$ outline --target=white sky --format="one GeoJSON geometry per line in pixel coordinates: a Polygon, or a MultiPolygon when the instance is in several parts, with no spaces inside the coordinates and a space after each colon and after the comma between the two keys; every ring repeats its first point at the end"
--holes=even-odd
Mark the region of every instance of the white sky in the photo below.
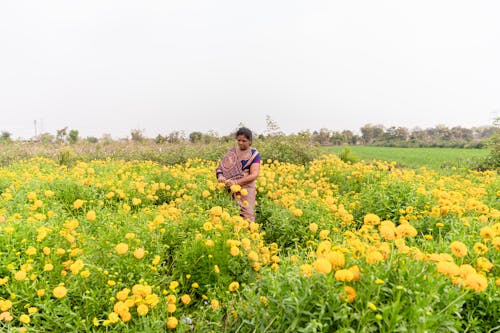
{"type": "Polygon", "coordinates": [[[108,133],[115,137],[125,137],[134,129],[141,129],[150,137],[176,130],[207,132],[213,130],[224,136],[242,123],[259,133],[265,131],[267,114],[287,133],[308,129],[357,130],[366,123],[427,128],[439,124],[470,127],[492,124],[493,115],[500,115],[500,0],[427,0],[411,1],[401,0],[299,1],[287,0],[161,1],[95,0],[41,1],[1,0],[0,5],[0,130],[8,130],[15,137],[30,137],[40,130],[54,134],[56,130],[66,127],[79,130],[81,136],[98,136],[108,133]]]}

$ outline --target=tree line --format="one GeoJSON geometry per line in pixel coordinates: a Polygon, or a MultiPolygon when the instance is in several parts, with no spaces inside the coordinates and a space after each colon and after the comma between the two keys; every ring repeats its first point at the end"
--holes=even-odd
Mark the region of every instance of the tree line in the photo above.
{"type": "MultiPolygon", "coordinates": [[[[441,125],[425,129],[417,128],[410,129],[402,127],[367,124],[361,127],[359,135],[350,130],[335,131],[324,128],[312,131],[307,130],[294,134],[285,135],[274,121],[268,118],[266,130],[262,133],[256,133],[255,138],[263,140],[269,137],[277,137],[298,136],[311,142],[321,145],[368,145],[402,147],[446,147],[469,148],[483,148],[487,145],[488,141],[499,129],[495,126],[486,126],[467,128],[458,126],[452,127],[441,125]]],[[[222,136],[212,130],[207,132],[194,131],[188,134],[182,131],[175,131],[165,134],[159,134],[154,138],[147,138],[142,130],[135,129],[130,132],[130,137],[118,139],[118,141],[149,142],[153,141],[158,144],[195,143],[207,143],[227,142],[233,139],[233,132],[222,136]]],[[[107,134],[100,138],[92,137],[80,138],[78,130],[65,128],[56,131],[55,135],[48,133],[43,133],[29,140],[44,143],[68,143],[73,144],[79,141],[84,141],[92,143],[117,141],[107,134]]],[[[13,141],[11,133],[3,130],[0,134],[0,142],[9,142],[13,141]]]]}

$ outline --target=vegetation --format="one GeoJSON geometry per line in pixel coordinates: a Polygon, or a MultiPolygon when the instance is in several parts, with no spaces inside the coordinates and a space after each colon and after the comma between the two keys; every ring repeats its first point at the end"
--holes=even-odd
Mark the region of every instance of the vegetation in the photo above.
{"type": "Polygon", "coordinates": [[[500,258],[500,179],[497,173],[475,171],[444,175],[432,170],[395,168],[395,163],[346,163],[331,155],[302,164],[264,161],[258,183],[257,222],[249,224],[240,218],[238,208],[227,192],[218,186],[213,173],[217,162],[197,159],[168,166],[149,161],[98,160],[87,162],[58,163],[53,160],[39,158],[11,163],[0,171],[0,330],[11,332],[22,330],[37,332],[160,332],[174,329],[179,332],[393,332],[397,331],[462,332],[494,332],[500,325],[500,272],[496,264],[500,258]]]}
{"type": "Polygon", "coordinates": [[[435,169],[450,169],[454,167],[463,168],[469,168],[475,165],[488,156],[489,152],[487,149],[471,149],[449,148],[408,148],[386,147],[364,146],[350,146],[346,147],[338,146],[333,147],[323,147],[322,150],[328,153],[335,153],[345,161],[357,162],[363,160],[367,162],[374,160],[383,160],[392,162],[396,162],[398,167],[403,167],[418,168],[424,166],[435,169]],[[348,157],[343,157],[346,153],[348,157]]]}

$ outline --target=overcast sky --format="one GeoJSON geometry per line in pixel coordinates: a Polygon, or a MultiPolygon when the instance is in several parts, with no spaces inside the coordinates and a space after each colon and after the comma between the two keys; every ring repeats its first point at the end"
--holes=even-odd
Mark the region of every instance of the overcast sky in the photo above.
{"type": "Polygon", "coordinates": [[[129,135],[132,129],[140,129],[150,137],[180,129],[186,132],[214,130],[223,136],[242,123],[261,134],[266,128],[267,114],[287,133],[324,128],[357,131],[365,124],[427,128],[439,124],[468,127],[490,125],[495,114],[500,117],[500,0],[423,0],[277,1],[199,0],[158,1],[98,0],[37,1],[1,0],[0,5],[0,130],[10,131],[14,137],[32,137],[37,130],[55,134],[56,130],[66,127],[79,130],[81,136],[100,136],[107,133],[117,138],[129,135]]]}

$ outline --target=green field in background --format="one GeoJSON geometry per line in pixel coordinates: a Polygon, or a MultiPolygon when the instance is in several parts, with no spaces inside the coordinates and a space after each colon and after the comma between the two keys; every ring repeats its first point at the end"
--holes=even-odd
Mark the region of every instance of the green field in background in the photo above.
{"type": "Polygon", "coordinates": [[[345,149],[349,149],[354,157],[357,161],[361,160],[368,161],[374,160],[395,161],[401,166],[412,167],[412,168],[426,166],[430,168],[437,169],[455,166],[467,166],[472,160],[484,157],[488,155],[489,149],[471,149],[449,148],[407,148],[385,147],[363,146],[333,146],[331,147],[323,147],[324,151],[328,153],[333,153],[337,155],[345,149]]]}

